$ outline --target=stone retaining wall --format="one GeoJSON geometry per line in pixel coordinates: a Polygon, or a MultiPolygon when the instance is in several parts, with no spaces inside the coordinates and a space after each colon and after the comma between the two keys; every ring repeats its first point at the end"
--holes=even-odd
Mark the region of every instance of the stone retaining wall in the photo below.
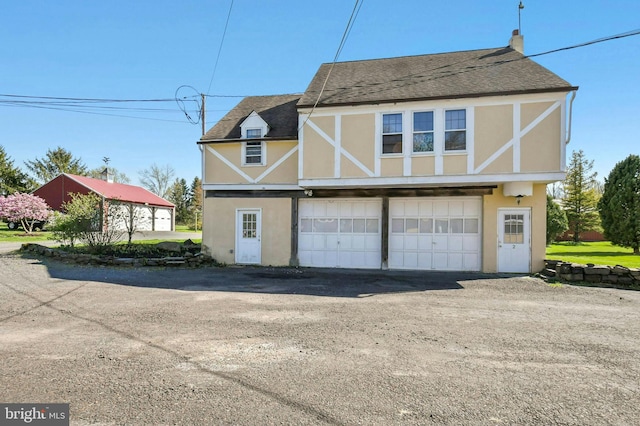
{"type": "Polygon", "coordinates": [[[553,277],[558,278],[564,281],[573,282],[605,283],[625,286],[640,285],[640,269],[636,268],[629,268],[618,265],[612,267],[590,264],[584,265],[554,260],[545,260],[546,269],[540,273],[547,277],[553,277]]]}
{"type": "Polygon", "coordinates": [[[217,265],[216,261],[209,256],[201,253],[194,254],[187,252],[182,256],[170,256],[158,258],[121,258],[110,256],[69,253],[63,250],[55,248],[51,248],[37,244],[27,243],[22,245],[21,250],[31,252],[48,257],[52,257],[66,262],[79,264],[96,265],[129,266],[183,266],[192,267],[217,265]]]}

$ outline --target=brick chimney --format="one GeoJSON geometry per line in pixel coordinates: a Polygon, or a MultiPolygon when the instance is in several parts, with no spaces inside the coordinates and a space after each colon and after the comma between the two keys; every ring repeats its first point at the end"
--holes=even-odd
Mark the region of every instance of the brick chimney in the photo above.
{"type": "Polygon", "coordinates": [[[512,36],[509,41],[509,47],[510,47],[515,50],[522,54],[524,54],[524,43],[523,36],[519,34],[519,31],[520,30],[516,29],[512,31],[512,36]]]}

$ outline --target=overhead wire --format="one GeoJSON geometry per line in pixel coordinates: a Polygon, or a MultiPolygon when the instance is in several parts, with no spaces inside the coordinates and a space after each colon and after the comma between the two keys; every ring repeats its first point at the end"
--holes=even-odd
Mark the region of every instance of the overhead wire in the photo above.
{"type": "MultiPolygon", "coordinates": [[[[115,114],[103,113],[91,111],[80,110],[76,109],[41,105],[14,105],[12,106],[24,107],[28,107],[42,109],[54,110],[86,114],[106,116],[136,119],[170,122],[183,123],[183,120],[174,120],[154,118],[148,117],[132,116],[120,114],[115,114]]],[[[0,106],[5,106],[10,105],[0,103],[0,106]]]]}
{"type": "MultiPolygon", "coordinates": [[[[101,112],[94,110],[116,110],[136,112],[177,112],[177,110],[168,108],[147,108],[123,106],[101,105],[113,103],[117,104],[177,102],[180,110],[192,124],[198,124],[199,120],[192,120],[189,112],[197,114],[201,118],[201,106],[197,99],[203,95],[191,86],[183,85],[177,89],[174,98],[128,99],[37,96],[13,94],[0,94],[0,106],[11,107],[28,107],[90,114],[159,121],[183,122],[179,120],[170,120],[101,112]],[[196,94],[182,97],[178,97],[178,91],[185,87],[194,90],[196,94]],[[186,106],[185,102],[195,102],[198,107],[190,110],[186,106]]],[[[300,127],[300,129],[305,125],[316,108],[324,92],[332,70],[337,62],[349,36],[364,0],[356,0],[355,4],[330,68],[315,102],[310,112],[300,127]]],[[[520,58],[507,61],[496,62],[490,66],[497,66],[509,62],[546,55],[557,52],[570,50],[608,41],[639,35],[640,29],[630,31],[582,43],[524,56],[520,58]]],[[[244,98],[248,95],[236,95],[206,94],[205,97],[214,98],[244,98]]],[[[212,110],[213,111],[228,111],[228,109],[212,110]]],[[[471,68],[467,67],[466,72],[471,68]]]]}
{"type": "Polygon", "coordinates": [[[221,53],[225,38],[233,6],[234,0],[231,1],[223,33],[217,54],[209,85],[206,94],[208,95],[210,91],[218,65],[221,53]]]}
{"type": "Polygon", "coordinates": [[[98,112],[98,110],[113,110],[146,113],[156,113],[160,112],[164,113],[179,112],[175,109],[161,108],[152,108],[136,106],[125,106],[122,104],[151,103],[155,103],[174,102],[174,99],[167,98],[151,99],[129,99],[95,98],[64,97],[23,95],[11,94],[0,94],[0,106],[36,108],[97,115],[112,116],[126,118],[160,121],[181,122],[181,121],[129,115],[98,112]]]}
{"type": "Polygon", "coordinates": [[[339,45],[335,55],[322,86],[322,87],[311,110],[303,122],[298,129],[299,132],[308,121],[315,110],[325,89],[332,71],[348,38],[350,32],[364,0],[356,0],[355,4],[339,45]]]}
{"type": "Polygon", "coordinates": [[[586,42],[574,45],[556,49],[548,51],[530,55],[524,56],[527,58],[541,56],[562,51],[570,50],[607,41],[624,38],[640,34],[640,29],[636,29],[627,32],[615,35],[609,36],[586,42]]]}

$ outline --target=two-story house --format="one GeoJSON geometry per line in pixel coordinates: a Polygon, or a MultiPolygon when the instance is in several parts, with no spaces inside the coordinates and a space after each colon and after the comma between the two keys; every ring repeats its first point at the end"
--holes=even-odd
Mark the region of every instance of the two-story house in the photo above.
{"type": "Polygon", "coordinates": [[[522,54],[522,37],[514,33],[508,47],[416,56],[322,64],[304,94],[245,98],[201,138],[204,199],[203,246],[211,256],[225,263],[325,267],[520,272],[541,271],[545,254],[546,184],[564,179],[568,114],[577,88],[522,54]]]}

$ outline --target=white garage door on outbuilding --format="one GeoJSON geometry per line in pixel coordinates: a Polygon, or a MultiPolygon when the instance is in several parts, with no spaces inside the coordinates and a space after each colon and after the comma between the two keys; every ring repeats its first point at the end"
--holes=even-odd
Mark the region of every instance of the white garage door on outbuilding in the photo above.
{"type": "Polygon", "coordinates": [[[412,269],[466,271],[481,271],[481,220],[482,202],[480,197],[467,197],[443,198],[428,198],[391,199],[389,209],[389,268],[394,269],[412,269]]]}
{"type": "Polygon", "coordinates": [[[155,209],[154,228],[155,231],[172,231],[173,228],[172,223],[172,209],[156,207],[155,209]]]}
{"type": "Polygon", "coordinates": [[[381,199],[302,199],[299,203],[299,242],[298,253],[300,266],[325,267],[362,268],[381,268],[381,199]]]}

